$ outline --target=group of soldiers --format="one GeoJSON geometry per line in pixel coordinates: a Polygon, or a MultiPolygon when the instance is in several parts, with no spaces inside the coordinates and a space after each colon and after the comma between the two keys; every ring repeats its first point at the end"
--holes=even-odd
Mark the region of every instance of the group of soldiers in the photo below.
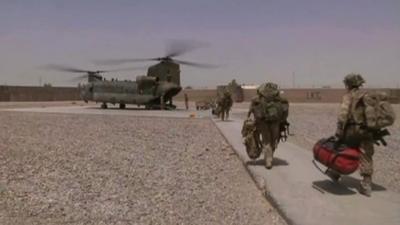
{"type": "MultiPolygon", "coordinates": [[[[289,104],[287,100],[283,98],[277,84],[271,83],[264,83],[258,87],[256,96],[252,99],[246,119],[243,124],[242,133],[248,156],[252,159],[257,159],[263,151],[264,155],[265,167],[270,170],[273,165],[273,159],[274,153],[280,141],[285,141],[289,133],[289,125],[288,120],[289,104]]],[[[373,132],[366,124],[366,105],[365,101],[369,101],[367,93],[359,88],[366,82],[360,74],[348,74],[343,81],[347,91],[343,97],[339,112],[337,123],[337,128],[334,136],[337,142],[346,144],[356,146],[361,150],[360,165],[360,172],[362,179],[360,182],[359,192],[364,195],[370,196],[372,183],[374,145],[377,141],[376,137],[373,132]]],[[[233,100],[230,92],[226,89],[220,94],[216,100],[216,105],[215,114],[223,121],[229,119],[229,112],[233,104],[233,100]]],[[[342,175],[333,170],[328,168],[326,173],[333,181],[338,182],[342,175]]],[[[186,109],[188,109],[188,98],[185,93],[185,101],[186,109]]],[[[393,114],[393,121],[395,117],[393,114]]]]}
{"type": "MultiPolygon", "coordinates": [[[[258,158],[262,152],[264,153],[265,167],[270,170],[272,167],[273,156],[278,144],[282,139],[287,137],[287,132],[289,123],[287,121],[289,104],[286,99],[282,98],[277,85],[273,83],[264,83],[257,90],[257,96],[252,99],[247,118],[244,122],[242,130],[242,134],[248,155],[252,159],[258,158]]],[[[343,81],[347,91],[343,98],[340,108],[337,124],[337,128],[334,136],[337,142],[356,145],[361,150],[360,167],[360,173],[363,179],[360,181],[359,192],[364,195],[370,196],[371,192],[373,169],[373,164],[374,144],[376,140],[371,130],[367,129],[365,122],[366,118],[363,100],[366,101],[366,92],[359,88],[366,82],[360,74],[350,74],[345,77],[343,81]]],[[[341,178],[341,174],[329,169],[325,173],[336,182],[341,178]]]]}

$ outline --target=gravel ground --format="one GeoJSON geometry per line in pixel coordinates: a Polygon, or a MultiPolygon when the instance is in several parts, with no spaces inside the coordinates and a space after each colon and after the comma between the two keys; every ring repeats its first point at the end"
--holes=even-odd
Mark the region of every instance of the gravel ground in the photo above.
{"type": "MultiPolygon", "coordinates": [[[[289,120],[291,124],[290,131],[295,135],[289,137],[288,141],[300,146],[311,151],[312,147],[316,141],[323,137],[327,137],[333,135],[335,131],[339,104],[291,104],[290,109],[289,120]]],[[[374,165],[375,173],[373,178],[375,183],[382,185],[388,189],[400,193],[400,150],[398,149],[400,145],[400,105],[393,105],[396,112],[397,118],[396,123],[388,129],[391,133],[391,136],[385,138],[388,143],[388,147],[376,146],[374,158],[374,165]]],[[[244,117],[248,104],[244,103],[237,105],[238,111],[237,116],[244,117]]]]}
{"type": "Polygon", "coordinates": [[[37,224],[199,224],[286,224],[273,208],[264,198],[233,151],[227,144],[211,121],[207,119],[187,119],[145,118],[129,116],[115,116],[1,112],[0,113],[0,225],[37,224]]]}

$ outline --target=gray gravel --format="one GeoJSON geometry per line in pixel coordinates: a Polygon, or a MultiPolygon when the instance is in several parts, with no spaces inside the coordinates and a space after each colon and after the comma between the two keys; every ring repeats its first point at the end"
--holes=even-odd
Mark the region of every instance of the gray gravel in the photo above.
{"type": "Polygon", "coordinates": [[[207,119],[144,118],[129,116],[115,116],[0,112],[0,225],[30,224],[195,224],[286,224],[265,199],[245,170],[241,162],[226,143],[211,121],[207,119]]]}
{"type": "MultiPolygon", "coordinates": [[[[335,131],[339,104],[291,104],[289,119],[291,125],[290,129],[294,136],[289,137],[288,141],[300,146],[311,151],[312,147],[316,141],[323,137],[327,137],[333,135],[335,131]]],[[[400,105],[393,105],[396,112],[397,118],[396,122],[392,127],[388,127],[392,135],[385,139],[388,143],[388,147],[376,146],[374,158],[374,163],[375,173],[373,178],[375,183],[381,185],[390,190],[400,193],[400,117],[400,105]]],[[[248,105],[248,104],[237,104],[238,112],[234,114],[243,118],[248,105]]]]}

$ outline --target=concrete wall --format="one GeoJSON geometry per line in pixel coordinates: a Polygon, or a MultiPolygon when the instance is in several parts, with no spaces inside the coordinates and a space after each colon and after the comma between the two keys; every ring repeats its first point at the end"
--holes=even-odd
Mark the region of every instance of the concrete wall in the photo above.
{"type": "MultiPolygon", "coordinates": [[[[318,103],[316,102],[325,103],[335,103],[340,102],[345,91],[344,89],[324,89],[282,89],[284,98],[285,97],[291,102],[301,102],[318,103]]],[[[211,90],[206,89],[202,90],[184,90],[174,99],[183,101],[183,94],[185,91],[188,95],[190,101],[207,100],[213,100],[216,96],[216,90],[211,90]]],[[[400,103],[400,89],[368,89],[368,91],[383,91],[387,93],[391,98],[391,102],[396,103],[400,103]]],[[[256,94],[256,89],[244,89],[244,101],[250,101],[256,94]]]]}
{"type": "Polygon", "coordinates": [[[0,101],[54,101],[75,100],[80,100],[78,89],[71,87],[39,87],[17,86],[0,86],[0,101]]]}

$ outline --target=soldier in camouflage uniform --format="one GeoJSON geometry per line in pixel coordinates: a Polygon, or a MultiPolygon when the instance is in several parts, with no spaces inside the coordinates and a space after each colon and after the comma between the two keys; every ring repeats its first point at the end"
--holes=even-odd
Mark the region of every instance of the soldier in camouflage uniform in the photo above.
{"type": "Polygon", "coordinates": [[[274,152],[277,147],[280,137],[280,128],[281,120],[270,120],[270,121],[263,119],[263,102],[272,102],[280,98],[279,93],[278,86],[273,83],[266,83],[261,85],[257,90],[257,96],[252,99],[250,107],[247,115],[248,119],[253,115],[255,120],[256,132],[255,136],[261,137],[261,148],[264,153],[265,167],[270,170],[272,167],[273,156],[274,152]]]}
{"type": "Polygon", "coordinates": [[[219,99],[218,100],[218,107],[219,115],[222,121],[227,120],[229,116],[229,112],[233,104],[233,101],[230,92],[227,90],[225,90],[222,97],[219,99]]]}
{"type": "MultiPolygon", "coordinates": [[[[371,190],[373,170],[374,141],[371,133],[364,129],[365,125],[365,121],[364,108],[361,100],[366,92],[359,89],[365,81],[360,74],[348,74],[344,79],[344,83],[348,92],[343,97],[338,117],[337,128],[335,135],[338,139],[343,141],[349,145],[359,146],[362,152],[360,160],[360,173],[363,178],[360,184],[359,192],[367,196],[371,196],[371,190]]],[[[338,180],[341,176],[332,171],[328,171],[328,175],[333,179],[338,180]]]]}

